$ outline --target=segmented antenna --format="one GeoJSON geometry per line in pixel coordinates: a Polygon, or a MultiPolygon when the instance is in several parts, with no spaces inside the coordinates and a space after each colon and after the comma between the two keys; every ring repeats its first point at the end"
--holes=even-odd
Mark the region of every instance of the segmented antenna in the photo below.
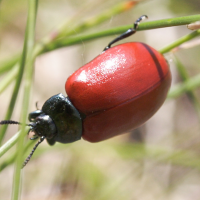
{"type": "Polygon", "coordinates": [[[16,121],[10,120],[2,120],[4,121],[0,121],[0,124],[4,125],[9,124],[16,124],[20,125],[21,123],[16,121]]]}
{"type": "MultiPolygon", "coordinates": [[[[4,121],[0,121],[0,125],[4,125],[13,124],[21,125],[23,124],[17,121],[9,120],[2,120],[4,121]]],[[[33,124],[29,123],[31,124],[26,124],[24,125],[29,126],[33,127],[35,125],[33,124]]]]}
{"type": "Polygon", "coordinates": [[[27,157],[22,166],[23,169],[30,160],[33,154],[40,143],[43,142],[44,138],[45,140],[45,136],[41,136],[43,137],[40,137],[40,139],[36,144],[32,150],[29,156],[27,157]]]}

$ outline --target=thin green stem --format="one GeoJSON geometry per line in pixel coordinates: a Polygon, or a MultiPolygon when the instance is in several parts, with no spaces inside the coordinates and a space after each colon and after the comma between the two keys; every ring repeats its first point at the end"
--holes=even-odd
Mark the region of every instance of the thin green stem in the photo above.
{"type": "Polygon", "coordinates": [[[175,48],[176,47],[177,47],[186,42],[193,39],[194,38],[200,35],[200,29],[198,30],[197,30],[180,38],[174,42],[161,49],[160,52],[161,53],[163,54],[168,52],[175,48]]]}
{"type": "Polygon", "coordinates": [[[165,19],[153,21],[147,23],[143,23],[143,26],[139,28],[141,29],[139,30],[146,30],[151,29],[162,28],[176,26],[186,25],[200,20],[200,15],[193,15],[189,16],[180,17],[165,19]]]}
{"type": "MultiPolygon", "coordinates": [[[[4,118],[6,120],[10,119],[12,115],[15,104],[19,91],[20,86],[21,84],[22,78],[24,71],[26,56],[26,49],[27,43],[26,45],[26,40],[25,38],[24,48],[20,62],[19,67],[19,68],[14,68],[10,74],[11,75],[6,77],[6,82],[3,84],[2,85],[6,86],[13,80],[12,77],[14,74],[15,76],[15,71],[19,70],[18,71],[16,77],[17,78],[16,81],[13,91],[12,97],[11,97],[7,112],[4,118]]],[[[8,125],[3,125],[0,131],[0,146],[1,144],[7,129],[8,125]]],[[[5,89],[5,87],[1,89],[5,89]]]]}
{"type": "Polygon", "coordinates": [[[18,132],[9,140],[0,148],[0,159],[1,157],[1,156],[5,154],[14,144],[16,144],[17,141],[19,137],[20,133],[20,131],[18,132]]]}
{"type": "MultiPolygon", "coordinates": [[[[120,34],[124,32],[134,25],[131,25],[128,25],[110,29],[102,31],[99,31],[95,33],[87,34],[74,37],[66,38],[59,39],[55,41],[45,45],[46,44],[40,44],[44,46],[39,48],[36,45],[35,54],[35,55],[39,55],[46,52],[54,50],[60,48],[73,45],[84,42],[93,40],[99,38],[113,35],[114,34],[120,34]]],[[[200,15],[195,15],[193,16],[181,17],[169,19],[158,20],[150,22],[142,22],[139,26],[138,31],[151,29],[168,27],[181,25],[185,25],[189,23],[191,23],[195,21],[200,20],[200,15]]],[[[198,35],[200,33],[195,33],[194,37],[198,35]]]]}
{"type": "Polygon", "coordinates": [[[25,126],[27,115],[29,113],[27,113],[29,105],[30,91],[32,81],[33,67],[34,59],[32,58],[32,54],[34,46],[35,36],[34,37],[35,32],[35,28],[36,16],[38,1],[36,0],[29,0],[29,7],[27,24],[26,28],[25,41],[25,45],[23,50],[25,55],[27,55],[27,60],[26,64],[27,64],[25,71],[25,80],[24,99],[23,103],[22,120],[22,126],[21,133],[18,140],[17,147],[17,152],[16,165],[14,177],[14,181],[12,197],[13,200],[18,200],[20,195],[21,172],[21,168],[23,160],[24,144],[24,137],[26,133],[25,130],[25,126]]]}

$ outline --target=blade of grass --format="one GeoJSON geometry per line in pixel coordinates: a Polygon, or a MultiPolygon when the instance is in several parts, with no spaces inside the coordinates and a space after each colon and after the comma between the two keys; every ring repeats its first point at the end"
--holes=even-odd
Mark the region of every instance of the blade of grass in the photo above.
{"type": "Polygon", "coordinates": [[[28,16],[24,44],[23,55],[27,55],[26,63],[25,76],[25,80],[24,97],[22,115],[22,124],[21,133],[18,140],[17,147],[16,167],[15,169],[13,185],[12,198],[14,200],[18,200],[20,195],[21,185],[20,186],[21,180],[21,169],[23,160],[24,144],[24,137],[26,133],[25,130],[25,126],[27,115],[29,103],[31,85],[32,81],[33,69],[34,59],[32,56],[32,52],[34,47],[35,35],[35,28],[36,16],[38,1],[36,0],[29,0],[28,3],[28,16]]]}

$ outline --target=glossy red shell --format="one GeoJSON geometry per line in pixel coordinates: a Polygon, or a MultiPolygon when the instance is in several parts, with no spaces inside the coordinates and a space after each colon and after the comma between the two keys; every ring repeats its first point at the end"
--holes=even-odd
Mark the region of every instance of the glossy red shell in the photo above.
{"type": "Polygon", "coordinates": [[[149,119],[160,107],[163,103],[165,99],[171,83],[171,75],[168,64],[162,55],[151,47],[145,44],[136,42],[126,43],[110,48],[79,69],[68,78],[65,86],[68,97],[81,114],[85,115],[83,122],[83,138],[91,142],[98,142],[131,130],[141,125],[149,119]]]}

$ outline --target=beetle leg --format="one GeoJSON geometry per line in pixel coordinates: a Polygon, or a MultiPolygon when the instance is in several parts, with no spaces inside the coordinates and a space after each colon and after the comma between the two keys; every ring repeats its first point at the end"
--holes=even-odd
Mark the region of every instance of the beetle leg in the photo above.
{"type": "Polygon", "coordinates": [[[136,32],[137,29],[140,22],[145,19],[149,17],[147,15],[143,15],[137,19],[134,23],[134,27],[132,28],[130,28],[125,32],[120,35],[109,43],[108,46],[105,47],[103,51],[103,52],[110,48],[112,44],[113,44],[119,41],[132,35],[136,32]]]}

